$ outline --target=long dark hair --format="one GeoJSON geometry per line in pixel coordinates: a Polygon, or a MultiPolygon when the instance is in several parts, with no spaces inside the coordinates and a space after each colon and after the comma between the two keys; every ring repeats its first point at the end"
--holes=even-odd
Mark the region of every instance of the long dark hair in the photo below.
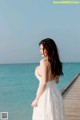
{"type": "Polygon", "coordinates": [[[54,76],[58,75],[60,75],[58,76],[63,75],[62,66],[62,62],[60,60],[58,52],[58,48],[57,48],[56,44],[53,39],[49,38],[45,38],[47,39],[44,39],[39,42],[39,47],[42,43],[43,47],[43,52],[45,48],[46,49],[48,54],[48,61],[50,62],[51,66],[51,71],[53,75],[54,73],[54,76]]]}

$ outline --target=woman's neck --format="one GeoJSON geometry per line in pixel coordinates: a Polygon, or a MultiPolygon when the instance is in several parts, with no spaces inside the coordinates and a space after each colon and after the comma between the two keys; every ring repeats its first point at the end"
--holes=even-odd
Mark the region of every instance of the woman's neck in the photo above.
{"type": "Polygon", "coordinates": [[[44,60],[48,60],[48,57],[44,57],[44,60]]]}

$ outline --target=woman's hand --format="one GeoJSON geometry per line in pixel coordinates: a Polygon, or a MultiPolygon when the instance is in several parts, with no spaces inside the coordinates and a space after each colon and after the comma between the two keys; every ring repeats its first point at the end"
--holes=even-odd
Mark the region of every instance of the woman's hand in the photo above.
{"type": "Polygon", "coordinates": [[[37,100],[36,99],[32,102],[31,106],[33,107],[37,107],[38,105],[37,104],[37,100]]]}

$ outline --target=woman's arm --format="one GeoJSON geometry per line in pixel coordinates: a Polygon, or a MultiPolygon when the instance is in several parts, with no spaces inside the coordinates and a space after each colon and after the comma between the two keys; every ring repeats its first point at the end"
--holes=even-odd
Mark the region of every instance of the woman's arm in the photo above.
{"type": "MultiPolygon", "coordinates": [[[[47,65],[43,59],[40,61],[41,73],[41,83],[38,90],[38,93],[34,101],[33,100],[33,104],[36,103],[36,105],[38,101],[44,90],[46,85],[47,79],[48,69],[47,65]]],[[[35,106],[34,104],[33,106],[35,106]]]]}

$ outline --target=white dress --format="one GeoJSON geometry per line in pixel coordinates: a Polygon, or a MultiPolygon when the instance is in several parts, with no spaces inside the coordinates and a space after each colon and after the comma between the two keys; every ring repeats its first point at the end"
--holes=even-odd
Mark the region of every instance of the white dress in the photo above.
{"type": "MultiPolygon", "coordinates": [[[[50,80],[52,81],[48,81],[46,85],[45,89],[40,97],[38,101],[38,106],[33,108],[33,111],[32,120],[65,120],[64,109],[63,101],[61,93],[62,92],[58,89],[57,84],[54,80],[50,80]]],[[[36,68],[35,70],[35,75],[39,81],[39,86],[41,82],[41,77],[38,75],[37,70],[36,68]]],[[[38,89],[36,94],[38,93],[39,87],[38,89]]]]}

